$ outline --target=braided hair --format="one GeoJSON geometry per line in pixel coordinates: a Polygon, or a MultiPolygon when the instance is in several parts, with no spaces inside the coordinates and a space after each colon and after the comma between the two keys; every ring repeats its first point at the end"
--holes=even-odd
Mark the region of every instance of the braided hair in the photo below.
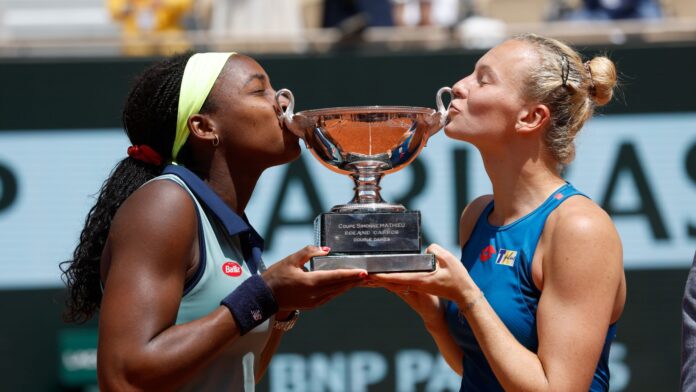
{"type": "MultiPolygon", "coordinates": [[[[101,187],[96,203],[89,211],[76,248],[71,259],[60,263],[62,277],[68,288],[67,306],[64,315],[65,320],[71,322],[84,322],[91,318],[99,308],[102,296],[100,281],[100,261],[114,215],[123,202],[136,190],[149,180],[161,174],[165,164],[155,165],[128,157],[119,162],[101,187]]],[[[151,66],[139,76],[129,94],[122,113],[122,121],[124,129],[132,145],[147,145],[160,154],[164,162],[170,161],[176,127],[180,87],[186,64],[192,53],[187,53],[172,57],[151,66]]],[[[185,145],[178,160],[186,163],[190,152],[185,145]]]]}

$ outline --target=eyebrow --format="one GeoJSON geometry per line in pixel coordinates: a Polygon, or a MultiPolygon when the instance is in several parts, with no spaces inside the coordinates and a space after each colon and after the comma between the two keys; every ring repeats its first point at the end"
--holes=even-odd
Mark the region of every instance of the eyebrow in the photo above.
{"type": "Polygon", "coordinates": [[[261,82],[265,82],[266,80],[266,76],[262,74],[258,73],[251,75],[245,83],[244,86],[246,86],[250,83],[256,80],[260,80],[261,82]]]}

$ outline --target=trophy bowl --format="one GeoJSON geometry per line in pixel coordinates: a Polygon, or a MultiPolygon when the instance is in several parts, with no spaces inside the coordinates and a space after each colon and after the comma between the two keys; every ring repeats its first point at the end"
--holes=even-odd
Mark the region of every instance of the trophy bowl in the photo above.
{"type": "Polygon", "coordinates": [[[440,130],[445,124],[447,117],[447,111],[442,102],[442,94],[446,92],[451,94],[451,88],[443,87],[436,94],[437,110],[421,107],[395,106],[373,106],[339,107],[310,110],[293,113],[295,101],[294,96],[290,90],[282,89],[276,93],[276,100],[280,108],[280,97],[285,96],[289,101],[287,108],[280,116],[281,120],[289,130],[304,140],[306,146],[317,160],[332,171],[351,176],[355,183],[355,195],[349,203],[332,207],[332,212],[381,211],[400,212],[406,209],[400,205],[387,203],[381,198],[379,182],[384,175],[395,172],[405,167],[415,159],[427,143],[428,138],[440,130]]]}
{"type": "Polygon", "coordinates": [[[404,206],[385,202],[380,195],[380,181],[383,175],[400,170],[412,162],[422,150],[430,137],[444,127],[447,119],[447,110],[442,102],[442,94],[446,92],[451,95],[451,88],[443,87],[436,94],[437,110],[420,107],[392,106],[371,106],[341,107],[310,110],[293,113],[295,101],[292,91],[280,89],[275,96],[279,109],[283,107],[280,102],[281,95],[288,99],[288,106],[278,117],[286,128],[304,140],[306,147],[318,161],[332,171],[352,177],[355,183],[353,200],[345,204],[334,206],[330,212],[321,213],[315,221],[315,243],[332,249],[328,255],[315,257],[310,260],[312,270],[328,270],[342,268],[362,268],[370,273],[432,271],[435,267],[435,260],[432,254],[421,254],[422,238],[420,211],[407,211],[404,206]]]}

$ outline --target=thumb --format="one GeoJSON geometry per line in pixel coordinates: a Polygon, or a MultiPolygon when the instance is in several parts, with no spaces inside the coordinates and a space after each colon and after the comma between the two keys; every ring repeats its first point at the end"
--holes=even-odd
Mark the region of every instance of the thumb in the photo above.
{"type": "Polygon", "coordinates": [[[450,263],[454,262],[458,262],[458,259],[447,250],[438,244],[434,243],[427,247],[425,252],[428,253],[433,254],[435,257],[439,266],[443,267],[447,267],[450,263]]]}

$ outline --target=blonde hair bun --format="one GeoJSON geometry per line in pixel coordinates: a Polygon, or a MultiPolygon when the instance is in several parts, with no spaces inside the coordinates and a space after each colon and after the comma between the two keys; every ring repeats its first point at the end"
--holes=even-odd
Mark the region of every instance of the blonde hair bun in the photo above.
{"type": "Polygon", "coordinates": [[[606,104],[612,99],[614,87],[617,85],[617,73],[614,63],[609,58],[602,56],[592,58],[592,59],[585,63],[591,78],[591,87],[590,96],[596,106],[602,106],[606,104]]]}

